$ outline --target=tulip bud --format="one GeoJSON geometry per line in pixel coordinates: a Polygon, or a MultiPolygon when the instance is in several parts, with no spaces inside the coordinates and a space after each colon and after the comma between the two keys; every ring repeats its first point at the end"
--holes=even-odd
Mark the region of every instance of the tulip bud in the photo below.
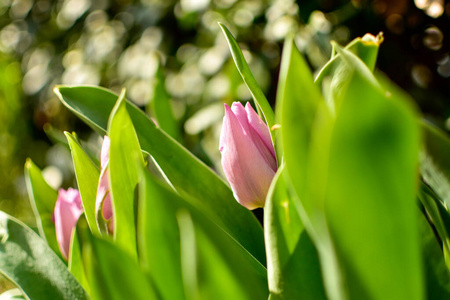
{"type": "Polygon", "coordinates": [[[63,257],[67,260],[70,248],[70,243],[72,232],[75,227],[78,220],[83,211],[83,209],[80,195],[78,190],[70,188],[67,191],[63,189],[59,190],[58,196],[53,215],[53,220],[55,224],[56,234],[57,239],[60,250],[63,257]]]}
{"type": "Polygon", "coordinates": [[[220,139],[220,145],[219,149],[222,155],[222,164],[226,177],[230,184],[235,197],[239,203],[248,209],[253,209],[264,206],[266,196],[272,180],[277,170],[277,163],[274,148],[270,137],[270,133],[267,126],[256,113],[248,102],[245,107],[239,102],[234,102],[231,108],[225,104],[225,114],[220,139]]]}
{"type": "Polygon", "coordinates": [[[105,135],[103,142],[101,150],[101,174],[99,180],[96,199],[96,204],[97,220],[98,224],[101,224],[99,217],[106,221],[107,228],[106,229],[109,233],[113,233],[113,216],[111,198],[110,194],[109,175],[108,165],[109,159],[110,139],[105,135]],[[102,216],[99,216],[99,214],[101,210],[102,216]]]}

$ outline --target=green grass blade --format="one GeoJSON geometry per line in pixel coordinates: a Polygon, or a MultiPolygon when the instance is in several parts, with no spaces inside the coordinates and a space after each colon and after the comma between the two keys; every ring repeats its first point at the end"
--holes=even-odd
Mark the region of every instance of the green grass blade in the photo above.
{"type": "Polygon", "coordinates": [[[56,236],[55,225],[52,220],[54,210],[58,195],[58,193],[50,187],[43,177],[39,168],[28,158],[25,165],[25,175],[28,193],[33,210],[35,215],[39,233],[44,240],[46,240],[51,249],[60,257],[62,258],[57,241],[56,236]]]}
{"type": "Polygon", "coordinates": [[[138,139],[132,122],[126,108],[125,91],[123,90],[116,104],[111,113],[108,128],[110,141],[109,167],[110,185],[110,190],[113,209],[114,227],[114,236],[116,243],[132,257],[137,258],[136,247],[136,238],[134,204],[135,189],[139,180],[136,162],[144,165],[142,154],[138,139]]]}
{"type": "Polygon", "coordinates": [[[97,167],[72,134],[65,132],[66,137],[71,151],[77,182],[86,218],[92,233],[98,235],[100,234],[95,217],[95,206],[98,182],[99,180],[100,172],[97,167]]]}
{"type": "MultiPolygon", "coordinates": [[[[253,75],[246,61],[238,44],[233,36],[226,26],[220,23],[219,24],[226,38],[233,58],[237,68],[244,82],[247,86],[251,93],[258,109],[258,111],[261,111],[269,128],[271,129],[274,124],[274,114],[272,109],[264,94],[260,88],[253,75]]],[[[273,135],[271,131],[272,140],[274,141],[273,135]]]]}
{"type": "Polygon", "coordinates": [[[0,271],[8,278],[17,284],[17,285],[29,299],[87,299],[87,295],[81,286],[69,271],[64,263],[48,246],[45,241],[34,232],[19,221],[0,211],[0,230],[1,234],[0,253],[0,271]]]}

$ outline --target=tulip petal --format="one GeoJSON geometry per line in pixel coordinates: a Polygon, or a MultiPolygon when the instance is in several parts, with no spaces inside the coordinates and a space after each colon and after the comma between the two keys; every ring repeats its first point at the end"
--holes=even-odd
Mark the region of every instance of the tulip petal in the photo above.
{"type": "MultiPolygon", "coordinates": [[[[272,167],[261,153],[261,145],[256,145],[251,135],[251,130],[247,133],[238,118],[229,107],[225,104],[225,113],[221,136],[220,147],[222,154],[222,163],[225,174],[239,203],[249,209],[253,209],[259,207],[263,207],[265,202],[265,198],[271,182],[275,173],[272,167]]],[[[240,108],[236,109],[239,115],[240,108]]]]}
{"type": "MultiPolygon", "coordinates": [[[[247,115],[248,122],[251,128],[257,133],[259,137],[264,143],[268,150],[272,155],[274,158],[276,157],[274,148],[270,135],[269,129],[267,126],[261,119],[250,104],[248,101],[245,107],[245,108],[247,115]]],[[[276,159],[275,162],[275,170],[274,168],[275,171],[277,167],[276,164],[276,159]]]]}
{"type": "Polygon", "coordinates": [[[54,216],[56,234],[58,243],[61,253],[66,260],[68,257],[70,247],[70,243],[72,232],[83,210],[81,199],[79,192],[75,189],[70,188],[66,191],[60,188],[53,216],[54,216]]]}
{"type": "Polygon", "coordinates": [[[103,141],[101,149],[101,169],[104,169],[106,166],[109,160],[110,138],[109,140],[109,137],[105,135],[103,141]]]}

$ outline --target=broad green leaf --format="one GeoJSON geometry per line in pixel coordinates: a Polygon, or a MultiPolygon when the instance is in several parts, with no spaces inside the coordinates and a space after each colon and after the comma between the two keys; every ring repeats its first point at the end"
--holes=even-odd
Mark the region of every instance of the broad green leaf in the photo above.
{"type": "Polygon", "coordinates": [[[427,122],[422,121],[421,124],[424,135],[424,148],[421,154],[421,160],[420,168],[421,174],[426,182],[446,205],[448,207],[450,207],[450,138],[438,128],[427,122]]]}
{"type": "Polygon", "coordinates": [[[284,45],[277,93],[277,119],[281,120],[282,147],[284,150],[284,158],[286,161],[286,168],[296,187],[298,193],[303,191],[305,182],[305,173],[303,169],[296,166],[305,166],[308,158],[307,152],[313,123],[318,103],[323,102],[319,89],[314,85],[313,78],[308,66],[294,44],[293,39],[287,39],[284,45]]]}
{"type": "Polygon", "coordinates": [[[69,271],[63,262],[49,247],[45,241],[34,232],[19,221],[0,211],[0,270],[3,274],[17,285],[29,299],[86,299],[87,295],[81,286],[69,271]]]}
{"type": "MultiPolygon", "coordinates": [[[[138,240],[139,258],[144,269],[152,276],[164,299],[183,299],[184,295],[180,256],[180,232],[176,216],[179,210],[187,211],[202,227],[207,228],[213,237],[213,242],[220,244],[226,249],[233,252],[238,257],[242,257],[241,264],[244,270],[248,270],[249,282],[242,282],[241,285],[248,289],[257,289],[261,286],[252,286],[252,278],[256,276],[262,282],[266,283],[266,269],[240,245],[206,217],[201,208],[191,205],[192,201],[186,200],[187,196],[181,197],[175,193],[167,186],[162,185],[157,179],[145,171],[143,180],[140,184],[138,219],[138,240]]],[[[191,267],[182,271],[193,271],[191,267]]],[[[210,267],[214,268],[215,264],[211,263],[210,267]]],[[[228,264],[234,264],[231,260],[228,264]]],[[[189,298],[189,292],[185,295],[189,298]]],[[[241,267],[235,266],[237,270],[241,267]]],[[[192,279],[190,274],[188,278],[192,279]]]]}
{"type": "Polygon", "coordinates": [[[181,248],[181,258],[186,299],[266,299],[268,295],[266,269],[247,252],[224,232],[192,215],[186,210],[180,210],[177,214],[180,232],[181,248]]]}
{"type": "Polygon", "coordinates": [[[177,195],[160,184],[148,172],[143,171],[144,175],[142,180],[139,185],[138,220],[137,230],[139,259],[143,270],[151,275],[163,298],[166,299],[184,299],[184,293],[181,272],[180,249],[180,237],[175,213],[177,207],[181,201],[177,195]]]}
{"type": "Polygon", "coordinates": [[[66,137],[70,147],[78,186],[86,218],[90,228],[93,234],[100,234],[95,217],[95,206],[97,189],[100,173],[97,167],[72,134],[65,132],[66,137]]]}
{"type": "Polygon", "coordinates": [[[366,74],[355,67],[354,72],[344,92],[339,100],[341,104],[332,133],[328,163],[328,169],[319,180],[324,188],[326,218],[340,263],[350,299],[423,299],[424,293],[415,199],[419,145],[419,131],[415,111],[402,99],[390,97],[384,90],[373,84],[366,74]]]}
{"type": "MultiPolygon", "coordinates": [[[[281,121],[281,145],[284,150],[284,159],[288,176],[288,187],[292,186],[297,196],[293,202],[308,232],[309,236],[313,239],[319,253],[322,267],[324,271],[324,281],[327,288],[328,296],[332,299],[343,299],[342,287],[339,286],[339,277],[336,259],[324,217],[324,202],[320,189],[317,193],[309,191],[308,184],[313,176],[309,173],[318,172],[326,166],[326,158],[328,154],[327,143],[330,139],[330,134],[333,120],[321,96],[318,88],[314,83],[308,67],[291,40],[286,40],[283,51],[277,96],[277,119],[281,121]]],[[[313,188],[319,188],[321,184],[316,183],[309,185],[313,188]]]]}
{"type": "MultiPolygon", "coordinates": [[[[81,255],[81,248],[76,228],[75,228],[72,233],[68,262],[68,268],[73,275],[78,281],[82,286],[89,295],[90,293],[89,281],[86,276],[81,255]]],[[[79,217],[85,219],[85,214],[79,217]]]]}
{"type": "Polygon", "coordinates": [[[139,180],[138,173],[137,162],[144,166],[142,154],[138,139],[134,127],[126,108],[125,91],[124,89],[111,113],[108,128],[110,143],[109,167],[110,185],[110,190],[113,209],[114,227],[114,236],[116,243],[122,247],[130,256],[137,257],[136,248],[136,238],[134,204],[135,189],[139,180]]]}
{"type": "Polygon", "coordinates": [[[80,239],[83,264],[91,289],[91,299],[109,299],[114,300],[131,299],[135,300],[144,299],[148,300],[155,299],[159,299],[152,283],[141,270],[134,257],[131,256],[115,243],[106,239],[94,237],[90,232],[84,219],[80,219],[77,225],[78,238],[80,239]]]}
{"type": "Polygon", "coordinates": [[[267,197],[264,209],[264,222],[268,272],[268,281],[272,299],[326,299],[317,252],[307,233],[301,221],[291,197],[288,192],[288,188],[282,175],[284,167],[280,167],[273,181],[267,197]]]}
{"type": "Polygon", "coordinates": [[[61,258],[61,255],[57,241],[56,236],[55,226],[52,220],[53,213],[58,195],[48,184],[43,177],[39,168],[28,158],[25,164],[25,175],[30,202],[33,209],[40,236],[45,240],[53,251],[61,258]]]}
{"type": "MultiPolygon", "coordinates": [[[[271,128],[274,124],[274,114],[272,109],[264,94],[260,88],[253,75],[246,61],[238,44],[233,36],[226,26],[220,23],[219,24],[227,40],[233,59],[240,74],[245,84],[246,84],[252,95],[259,113],[261,111],[269,128],[271,128]]],[[[273,143],[274,141],[274,137],[271,130],[271,135],[273,143]]]]}
{"type": "Polygon", "coordinates": [[[165,88],[164,81],[164,76],[160,65],[155,76],[155,82],[153,98],[150,103],[155,116],[159,126],[163,130],[169,135],[177,141],[181,141],[181,137],[177,122],[173,114],[170,103],[171,99],[165,88]]]}
{"type": "MultiPolygon", "coordinates": [[[[135,106],[127,101],[127,108],[136,130],[142,150],[149,152],[179,193],[190,195],[196,205],[203,208],[212,219],[242,245],[261,262],[265,265],[265,254],[262,228],[252,213],[238,204],[234,198],[231,189],[210,169],[164,132],[158,129],[153,122],[149,119],[135,106]]],[[[64,104],[85,122],[103,135],[106,133],[107,119],[117,99],[117,95],[105,89],[92,87],[64,87],[60,86],[54,90],[64,104]]]]}

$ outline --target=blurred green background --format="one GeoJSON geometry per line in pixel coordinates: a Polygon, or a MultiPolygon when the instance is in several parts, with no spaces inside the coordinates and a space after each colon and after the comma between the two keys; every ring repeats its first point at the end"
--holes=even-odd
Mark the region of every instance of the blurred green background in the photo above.
{"type": "Polygon", "coordinates": [[[23,171],[25,161],[28,156],[40,167],[54,188],[74,186],[74,176],[69,149],[64,143],[63,131],[76,131],[94,158],[98,158],[101,138],[65,109],[53,93],[52,88],[58,84],[81,84],[100,85],[118,92],[126,86],[128,98],[150,113],[156,85],[162,83],[170,98],[180,134],[180,141],[197,156],[220,173],[218,143],[224,102],[250,100],[250,95],[238,74],[231,59],[228,47],[217,23],[224,22],[238,40],[254,74],[270,101],[274,104],[282,43],[288,32],[296,32],[295,41],[314,71],[318,71],[328,59],[331,53],[330,40],[343,44],[366,33],[378,34],[382,30],[386,39],[380,49],[378,68],[409,93],[415,100],[426,118],[448,132],[450,128],[450,2],[442,0],[353,1],[323,0],[316,1],[210,0],[144,0],[140,1],[74,0],[0,0],[0,209],[33,226],[34,220],[28,201],[23,171]],[[160,70],[166,81],[156,76],[160,70]]]}

